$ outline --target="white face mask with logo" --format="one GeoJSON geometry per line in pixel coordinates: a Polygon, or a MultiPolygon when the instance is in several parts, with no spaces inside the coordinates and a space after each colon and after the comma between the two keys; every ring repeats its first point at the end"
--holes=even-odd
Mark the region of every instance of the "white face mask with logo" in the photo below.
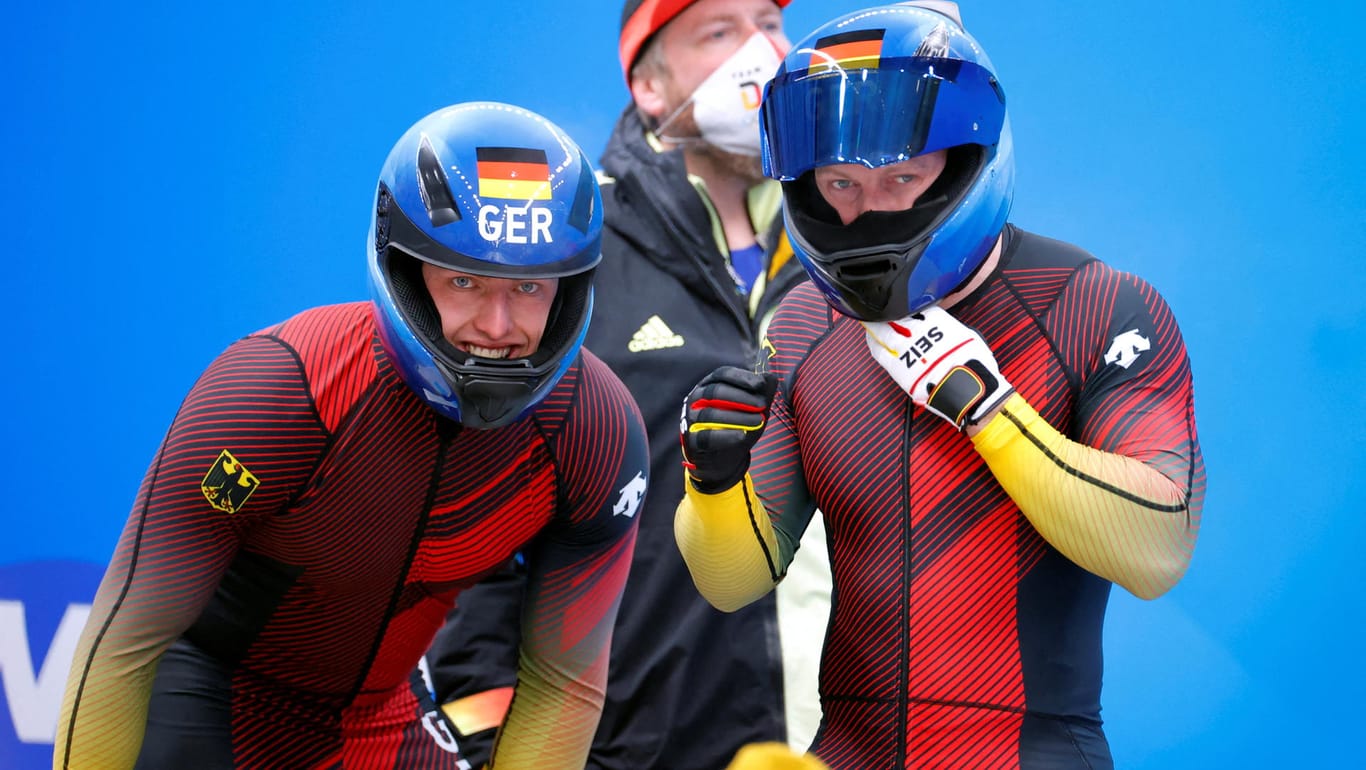
{"type": "Polygon", "coordinates": [[[700,137],[672,137],[667,135],[666,127],[691,104],[693,108],[693,118],[701,135],[700,139],[722,150],[739,155],[756,157],[760,155],[759,109],[763,86],[776,72],[783,58],[772,40],[760,32],[755,34],[721,64],[695,89],[690,98],[661,122],[655,134],[661,138],[677,142],[697,141],[700,137]]]}

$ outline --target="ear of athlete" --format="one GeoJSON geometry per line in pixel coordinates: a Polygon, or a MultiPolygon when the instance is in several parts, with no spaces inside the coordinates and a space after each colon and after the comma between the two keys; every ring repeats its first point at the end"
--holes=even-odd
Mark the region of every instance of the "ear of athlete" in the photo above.
{"type": "Polygon", "coordinates": [[[715,494],[731,488],[743,479],[750,463],[750,451],[762,434],[778,384],[776,376],[724,365],[707,375],[694,387],[685,400],[680,426],[685,470],[694,488],[705,494],[715,494]]]}

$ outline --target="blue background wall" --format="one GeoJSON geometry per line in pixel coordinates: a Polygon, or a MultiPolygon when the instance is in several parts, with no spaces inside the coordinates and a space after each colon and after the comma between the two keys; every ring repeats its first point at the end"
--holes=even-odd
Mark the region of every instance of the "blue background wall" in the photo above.
{"type": "MultiPolygon", "coordinates": [[[[140,479],[182,396],[205,365],[235,338],[311,305],[364,298],[363,242],[375,176],[389,147],[412,121],[449,102],[490,98],[522,104],[563,125],[595,157],[627,96],[615,58],[618,2],[266,3],[187,4],[58,0],[12,7],[0,32],[5,293],[12,330],[4,370],[0,558],[0,767],[44,767],[66,661],[48,653],[71,635],[114,544],[140,479]]],[[[1354,765],[1361,650],[1362,436],[1366,271],[1359,264],[1366,238],[1360,14],[1349,2],[1296,3],[1272,0],[1137,3],[964,0],[964,20],[994,57],[1009,96],[1019,167],[1015,223],[1072,242],[1149,279],[1166,295],[1183,326],[1194,363],[1199,423],[1210,476],[1204,528],[1190,574],[1171,594],[1147,604],[1117,590],[1107,625],[1106,720],[1120,766],[1146,769],[1354,765]]],[[[864,2],[796,0],[786,17],[792,38],[864,2]]]]}

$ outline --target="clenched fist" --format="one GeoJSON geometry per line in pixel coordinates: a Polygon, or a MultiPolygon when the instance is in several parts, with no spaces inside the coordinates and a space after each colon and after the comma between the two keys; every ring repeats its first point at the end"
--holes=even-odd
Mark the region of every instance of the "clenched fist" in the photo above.
{"type": "Polygon", "coordinates": [[[723,366],[710,373],[692,389],[685,401],[680,427],[685,467],[697,490],[706,494],[715,494],[730,488],[742,480],[749,466],[750,450],[762,434],[771,402],[777,388],[777,380],[773,375],[760,374],[733,366],[723,366]]]}

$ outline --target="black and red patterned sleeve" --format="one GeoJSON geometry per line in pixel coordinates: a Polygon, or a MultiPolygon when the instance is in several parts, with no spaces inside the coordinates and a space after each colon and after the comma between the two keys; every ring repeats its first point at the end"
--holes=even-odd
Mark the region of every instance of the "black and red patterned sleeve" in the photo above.
{"type": "MultiPolygon", "coordinates": [[[[563,405],[563,423],[553,441],[562,500],[560,513],[529,549],[517,689],[497,741],[490,767],[583,767],[604,704],[611,636],[634,549],[638,513],[647,489],[649,463],[646,434],[637,406],[621,382],[592,354],[584,350],[581,370],[570,401],[563,405]]],[[[541,412],[556,411],[562,405],[551,403],[541,412]]]]}
{"type": "Polygon", "coordinates": [[[250,336],[232,345],[205,371],[186,398],[147,473],[95,599],[93,609],[78,644],[63,703],[54,756],[54,767],[132,767],[139,751],[156,663],[164,650],[194,622],[211,598],[247,530],[286,505],[314,466],[326,440],[295,354],[275,339],[250,336]]]}

